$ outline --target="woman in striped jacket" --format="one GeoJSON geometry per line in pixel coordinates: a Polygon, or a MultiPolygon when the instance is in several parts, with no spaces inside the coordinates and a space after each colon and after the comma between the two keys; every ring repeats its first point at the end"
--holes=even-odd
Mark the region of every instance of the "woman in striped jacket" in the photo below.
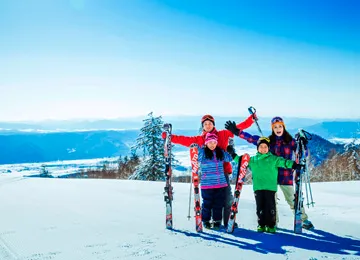
{"type": "Polygon", "coordinates": [[[224,172],[224,162],[231,162],[232,158],[229,153],[226,152],[217,145],[218,141],[218,135],[211,133],[207,133],[205,139],[205,146],[199,149],[199,155],[198,160],[200,164],[201,174],[201,196],[203,201],[202,206],[202,219],[205,228],[211,228],[211,219],[213,220],[213,229],[219,229],[222,221],[222,212],[225,202],[226,193],[228,185],[224,172]]]}

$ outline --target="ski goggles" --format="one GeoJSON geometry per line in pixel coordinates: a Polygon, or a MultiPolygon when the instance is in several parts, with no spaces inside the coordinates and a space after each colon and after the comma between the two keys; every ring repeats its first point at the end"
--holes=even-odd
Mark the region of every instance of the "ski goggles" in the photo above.
{"type": "Polygon", "coordinates": [[[273,127],[274,124],[279,123],[285,126],[283,119],[280,117],[274,117],[271,121],[271,126],[273,127]]]}
{"type": "Polygon", "coordinates": [[[270,139],[267,137],[261,137],[258,139],[258,143],[262,141],[266,141],[266,142],[270,143],[270,139]]]}
{"type": "Polygon", "coordinates": [[[275,117],[271,120],[271,124],[279,123],[283,123],[283,119],[280,117],[275,117]]]}
{"type": "Polygon", "coordinates": [[[212,122],[214,125],[215,122],[214,117],[210,115],[204,115],[201,120],[201,123],[203,123],[208,120],[212,122]]]}
{"type": "Polygon", "coordinates": [[[261,143],[266,143],[268,147],[270,144],[270,139],[266,137],[260,137],[257,142],[257,144],[258,148],[261,143]]]}

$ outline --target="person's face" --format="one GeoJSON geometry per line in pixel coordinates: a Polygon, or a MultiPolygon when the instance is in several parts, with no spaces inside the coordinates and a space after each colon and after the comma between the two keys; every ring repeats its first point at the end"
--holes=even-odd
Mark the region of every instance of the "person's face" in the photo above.
{"type": "Polygon", "coordinates": [[[283,135],[284,131],[284,127],[283,125],[279,123],[275,123],[273,127],[273,132],[274,130],[275,135],[279,137],[283,135]]]}
{"type": "Polygon", "coordinates": [[[261,143],[258,148],[259,153],[264,154],[268,153],[269,152],[269,148],[268,148],[267,144],[263,143],[261,143]]]}
{"type": "Polygon", "coordinates": [[[208,120],[204,122],[203,125],[203,130],[206,132],[211,132],[213,130],[214,126],[214,124],[210,121],[208,120]]]}
{"type": "Polygon", "coordinates": [[[217,142],[215,141],[209,141],[206,145],[209,149],[213,151],[216,147],[217,146],[217,142]]]}

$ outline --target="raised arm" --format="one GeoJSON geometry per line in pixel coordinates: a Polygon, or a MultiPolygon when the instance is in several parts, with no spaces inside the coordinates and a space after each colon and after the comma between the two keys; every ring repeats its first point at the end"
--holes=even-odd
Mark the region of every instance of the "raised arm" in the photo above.
{"type": "MultiPolygon", "coordinates": [[[[191,144],[195,143],[201,146],[204,144],[204,141],[202,136],[193,136],[191,137],[179,135],[174,135],[172,134],[171,138],[171,142],[175,144],[184,145],[182,146],[190,147],[191,144]]],[[[166,134],[164,131],[162,134],[162,138],[164,139],[166,138],[166,134]]]]}
{"type": "Polygon", "coordinates": [[[257,145],[257,142],[260,137],[260,136],[255,135],[253,136],[246,132],[242,131],[242,129],[239,129],[235,123],[236,122],[227,121],[225,125],[225,128],[231,132],[235,135],[238,136],[243,139],[252,144],[257,145]]]}
{"type": "Polygon", "coordinates": [[[253,115],[250,115],[247,119],[242,122],[241,122],[236,125],[237,127],[238,128],[242,130],[249,128],[254,122],[254,120],[253,115]]]}
{"type": "Polygon", "coordinates": [[[256,146],[257,144],[258,139],[259,141],[260,136],[256,135],[252,135],[246,132],[242,131],[241,130],[238,136],[243,139],[252,144],[256,146]]]}
{"type": "MultiPolygon", "coordinates": [[[[235,127],[242,130],[245,129],[249,128],[252,125],[254,121],[253,117],[251,114],[245,121],[241,122],[236,125],[234,121],[234,127],[235,127]]],[[[233,135],[238,135],[234,133],[229,129],[225,127],[227,129],[224,131],[226,135],[225,138],[231,138],[235,136],[233,135]]]]}

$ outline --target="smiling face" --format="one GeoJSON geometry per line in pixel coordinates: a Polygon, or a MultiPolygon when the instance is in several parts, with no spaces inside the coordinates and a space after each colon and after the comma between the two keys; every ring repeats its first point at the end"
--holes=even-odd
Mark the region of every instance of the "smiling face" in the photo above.
{"type": "Polygon", "coordinates": [[[206,132],[211,132],[213,130],[214,126],[214,125],[210,120],[206,120],[203,124],[203,130],[206,132]]]}
{"type": "Polygon", "coordinates": [[[258,152],[262,154],[265,154],[269,152],[269,148],[267,144],[265,143],[261,143],[258,148],[258,152]]]}
{"type": "Polygon", "coordinates": [[[273,126],[273,131],[275,134],[275,135],[279,137],[283,135],[284,131],[284,127],[283,124],[279,123],[275,123],[273,126]]]}
{"type": "Polygon", "coordinates": [[[213,151],[215,149],[217,145],[217,141],[211,141],[207,142],[206,146],[211,150],[213,151]]]}

